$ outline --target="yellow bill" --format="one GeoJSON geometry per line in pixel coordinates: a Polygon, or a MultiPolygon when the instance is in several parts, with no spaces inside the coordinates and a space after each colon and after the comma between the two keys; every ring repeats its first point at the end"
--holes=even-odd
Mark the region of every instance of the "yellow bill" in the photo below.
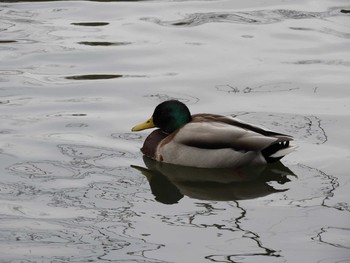
{"type": "Polygon", "coordinates": [[[153,117],[152,117],[145,122],[137,125],[132,128],[132,131],[140,131],[145,129],[154,128],[155,126],[153,121],[153,117]]]}

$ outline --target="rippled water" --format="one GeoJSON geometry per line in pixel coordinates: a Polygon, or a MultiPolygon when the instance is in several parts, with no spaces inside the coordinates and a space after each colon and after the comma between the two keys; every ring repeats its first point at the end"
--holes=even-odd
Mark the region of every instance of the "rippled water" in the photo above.
{"type": "Polygon", "coordinates": [[[348,137],[350,114],[350,5],[346,0],[296,1],[248,1],[188,1],[0,1],[0,197],[0,262],[312,262],[350,262],[350,234],[349,197],[350,141],[348,137]],[[155,105],[168,98],[176,98],[188,104],[193,113],[206,112],[229,115],[295,136],[299,149],[276,165],[229,174],[223,171],[162,166],[142,157],[139,149],[148,132],[131,133],[129,128],[150,116],[155,105]]]}

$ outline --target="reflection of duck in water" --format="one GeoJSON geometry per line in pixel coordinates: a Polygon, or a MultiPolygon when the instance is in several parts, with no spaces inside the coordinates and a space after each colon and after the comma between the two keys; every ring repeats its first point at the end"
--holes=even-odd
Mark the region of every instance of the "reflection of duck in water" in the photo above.
{"type": "Polygon", "coordinates": [[[144,161],[147,168],[132,166],[147,177],[152,191],[157,201],[167,204],[171,204],[176,203],[185,195],[192,198],[203,200],[208,200],[223,201],[252,199],[265,196],[273,193],[286,191],[287,189],[278,190],[267,183],[270,182],[275,182],[282,184],[290,181],[286,175],[295,175],[279,161],[274,164],[255,166],[232,168],[198,168],[175,165],[162,162],[157,162],[145,156],[144,161]]]}
{"type": "Polygon", "coordinates": [[[179,165],[206,168],[220,168],[235,167],[254,164],[264,164],[278,161],[287,154],[294,150],[295,147],[290,145],[291,136],[270,131],[242,122],[232,118],[219,115],[207,114],[201,114],[191,115],[185,104],[175,100],[170,100],[162,103],[157,106],[151,118],[146,122],[132,128],[132,131],[139,131],[145,129],[157,127],[159,128],[151,133],[145,141],[141,150],[147,156],[155,160],[179,165]]]}

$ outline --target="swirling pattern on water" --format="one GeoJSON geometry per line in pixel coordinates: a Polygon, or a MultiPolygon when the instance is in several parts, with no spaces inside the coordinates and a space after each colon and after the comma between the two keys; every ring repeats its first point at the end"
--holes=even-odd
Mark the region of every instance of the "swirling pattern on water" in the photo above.
{"type": "MultiPolygon", "coordinates": [[[[159,19],[155,18],[143,18],[143,20],[153,22],[160,25],[165,26],[197,26],[202,25],[208,23],[227,23],[250,24],[263,24],[276,23],[290,19],[326,19],[330,17],[337,16],[347,16],[340,10],[344,10],[342,7],[336,8],[330,8],[329,10],[322,12],[310,12],[304,11],[283,9],[265,10],[258,10],[242,12],[231,12],[233,13],[226,12],[195,13],[186,15],[182,19],[171,21],[163,21],[159,19]]],[[[341,36],[348,38],[350,36],[348,33],[343,33],[345,34],[341,36]]]]}
{"type": "MultiPolygon", "coordinates": [[[[165,207],[162,209],[154,202],[147,181],[138,171],[127,167],[105,166],[101,160],[111,158],[136,158],[131,154],[114,149],[70,144],[61,144],[56,147],[68,160],[64,162],[50,161],[17,163],[8,167],[10,174],[24,178],[21,184],[1,184],[2,205],[2,211],[6,211],[4,219],[0,225],[1,236],[0,245],[8,248],[7,254],[16,253],[10,249],[15,245],[22,250],[22,255],[34,261],[42,258],[42,249],[45,249],[49,261],[54,260],[69,262],[84,262],[92,260],[99,262],[118,259],[131,262],[169,262],[165,260],[158,260],[160,254],[170,246],[167,239],[163,239],[155,229],[159,227],[171,235],[173,227],[191,243],[198,242],[196,235],[207,238],[217,236],[213,242],[209,240],[200,242],[207,245],[213,252],[201,256],[209,261],[235,261],[243,258],[247,259],[264,257],[279,258],[283,256],[283,252],[276,247],[264,244],[260,233],[244,224],[245,220],[250,220],[252,211],[247,211],[237,200],[225,203],[214,201],[194,200],[193,204],[185,209],[171,211],[165,207]],[[237,253],[227,252],[238,245],[244,243],[245,249],[237,253]],[[34,180],[41,180],[40,188],[34,180]],[[64,254],[58,251],[64,246],[64,254]],[[40,202],[41,206],[34,205],[40,202]],[[154,210],[149,207],[158,208],[154,210]]],[[[328,198],[332,197],[339,184],[335,178],[313,168],[302,165],[289,165],[298,176],[284,185],[290,190],[275,193],[274,197],[255,201],[255,203],[265,203],[264,208],[285,205],[295,212],[302,207],[316,207],[320,205],[334,209],[334,205],[328,206],[328,198]],[[300,191],[301,185],[310,190],[300,191]]],[[[338,229],[326,229],[321,227],[318,234],[311,238],[338,247],[347,247],[332,240],[332,233],[338,229]]],[[[140,137],[130,137],[126,134],[114,136],[119,139],[139,141],[140,137]]],[[[344,211],[342,204],[337,204],[336,210],[344,211]]],[[[181,203],[190,201],[184,198],[181,203]]]]}

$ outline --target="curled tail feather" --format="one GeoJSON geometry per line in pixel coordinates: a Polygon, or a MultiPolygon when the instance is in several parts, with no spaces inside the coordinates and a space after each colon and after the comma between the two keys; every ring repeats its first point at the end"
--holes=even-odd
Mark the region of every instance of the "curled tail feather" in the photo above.
{"type": "Polygon", "coordinates": [[[270,145],[261,151],[261,152],[267,163],[277,162],[278,161],[286,155],[290,153],[295,150],[296,146],[292,145],[290,145],[290,141],[280,141],[270,145]]]}

